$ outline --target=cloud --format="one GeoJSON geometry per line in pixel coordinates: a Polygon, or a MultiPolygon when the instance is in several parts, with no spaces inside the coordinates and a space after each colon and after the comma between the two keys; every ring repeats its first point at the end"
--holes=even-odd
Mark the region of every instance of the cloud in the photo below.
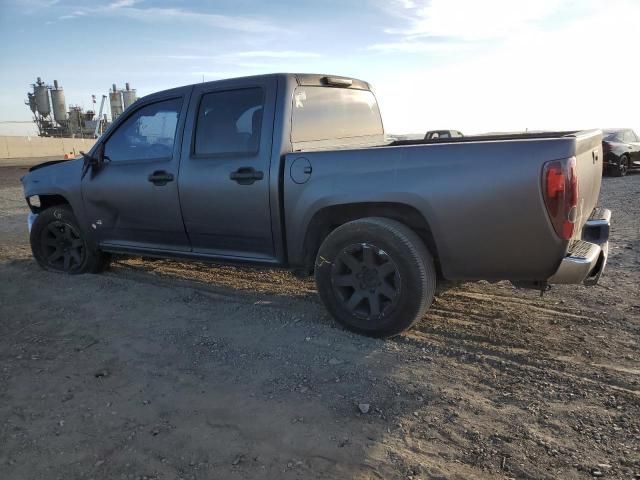
{"type": "Polygon", "coordinates": [[[141,2],[138,0],[116,0],[108,5],[108,8],[114,9],[116,8],[131,7],[136,4],[141,2]]]}
{"type": "Polygon", "coordinates": [[[184,55],[175,55],[157,56],[153,58],[158,58],[176,60],[201,60],[206,59],[208,60],[216,58],[214,56],[206,55],[195,55],[188,54],[184,55]]]}
{"type": "Polygon", "coordinates": [[[400,35],[407,38],[434,37],[444,37],[468,40],[480,40],[503,37],[527,29],[558,12],[561,7],[566,4],[566,0],[545,0],[525,1],[503,0],[444,0],[418,1],[396,0],[394,15],[403,20],[403,26],[387,28],[384,32],[394,35],[400,35]]]}
{"type": "Polygon", "coordinates": [[[262,20],[247,17],[217,14],[197,12],[185,9],[175,8],[160,8],[156,7],[146,8],[123,7],[115,9],[118,15],[140,21],[153,23],[160,22],[180,22],[195,25],[203,25],[228,30],[234,30],[249,33],[275,33],[280,32],[280,29],[269,22],[262,20]]]}
{"type": "Polygon", "coordinates": [[[260,50],[258,51],[246,51],[227,54],[224,56],[231,57],[260,58],[318,58],[323,56],[322,54],[304,51],[286,50],[279,51],[277,50],[260,50]]]}
{"type": "Polygon", "coordinates": [[[228,62],[240,58],[244,59],[248,58],[275,59],[293,59],[322,58],[322,54],[314,52],[287,50],[260,50],[258,51],[241,51],[218,55],[179,54],[162,56],[161,58],[166,58],[176,60],[215,60],[228,62]]]}
{"type": "Polygon", "coordinates": [[[68,20],[73,19],[79,17],[85,16],[88,14],[84,11],[74,11],[69,14],[58,17],[59,20],[68,20]]]}
{"type": "Polygon", "coordinates": [[[613,91],[635,92],[637,80],[631,75],[611,76],[611,70],[602,65],[614,66],[628,64],[628,51],[620,46],[637,44],[634,26],[640,23],[640,4],[632,0],[615,0],[589,15],[568,19],[561,27],[526,30],[510,34],[504,42],[480,46],[479,53],[460,61],[433,63],[417,69],[406,76],[416,88],[400,88],[397,76],[388,73],[375,80],[377,96],[380,102],[388,131],[400,133],[425,131],[429,129],[448,128],[461,129],[464,133],[534,129],[553,130],[597,128],[611,124],[638,126],[637,110],[629,109],[625,102],[606,101],[613,91]]]}
{"type": "Polygon", "coordinates": [[[248,33],[280,33],[284,31],[267,20],[252,17],[199,12],[183,8],[153,7],[138,7],[139,0],[117,0],[107,5],[99,7],[79,9],[71,13],[60,16],[59,20],[68,20],[82,16],[90,15],[95,16],[115,16],[148,23],[174,23],[178,22],[191,25],[202,25],[227,30],[233,30],[248,33]]]}
{"type": "Polygon", "coordinates": [[[398,42],[379,43],[368,46],[367,49],[375,52],[386,53],[418,53],[445,54],[455,52],[467,51],[474,48],[472,44],[461,42],[441,42],[410,40],[403,40],[398,42]]]}
{"type": "Polygon", "coordinates": [[[22,14],[30,15],[40,13],[45,9],[55,6],[60,3],[60,0],[14,0],[10,2],[7,1],[5,5],[0,5],[0,10],[5,7],[9,6],[12,4],[20,10],[22,14]]]}

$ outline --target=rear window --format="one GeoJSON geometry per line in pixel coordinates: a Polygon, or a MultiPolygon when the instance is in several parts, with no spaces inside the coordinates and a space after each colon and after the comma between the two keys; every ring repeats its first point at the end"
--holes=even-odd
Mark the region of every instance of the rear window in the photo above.
{"type": "Polygon", "coordinates": [[[292,126],[292,142],[303,142],[379,135],[383,134],[382,123],[376,99],[371,91],[352,89],[310,86],[296,88],[294,95],[292,126]]]}

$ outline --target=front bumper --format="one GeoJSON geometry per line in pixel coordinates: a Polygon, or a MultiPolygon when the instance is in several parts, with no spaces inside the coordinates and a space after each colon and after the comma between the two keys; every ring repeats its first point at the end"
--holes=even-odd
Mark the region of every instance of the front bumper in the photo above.
{"type": "Polygon", "coordinates": [[[608,254],[608,243],[611,214],[609,209],[595,208],[582,230],[582,239],[572,242],[566,255],[561,262],[556,272],[546,281],[550,284],[577,284],[582,283],[588,286],[596,285],[605,268],[608,254]]]}

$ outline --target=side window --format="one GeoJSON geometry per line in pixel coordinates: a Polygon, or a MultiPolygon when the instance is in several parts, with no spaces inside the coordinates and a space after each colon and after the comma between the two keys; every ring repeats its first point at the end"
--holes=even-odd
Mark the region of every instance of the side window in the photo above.
{"type": "Polygon", "coordinates": [[[193,153],[197,156],[228,155],[250,155],[255,154],[259,151],[260,136],[264,106],[264,96],[261,88],[249,88],[245,89],[214,92],[203,95],[198,112],[193,153]]]}
{"type": "Polygon", "coordinates": [[[148,160],[167,159],[172,156],[178,119],[183,99],[172,99],[147,105],[134,112],[109,138],[105,144],[105,157],[114,162],[132,160],[148,160]]]}

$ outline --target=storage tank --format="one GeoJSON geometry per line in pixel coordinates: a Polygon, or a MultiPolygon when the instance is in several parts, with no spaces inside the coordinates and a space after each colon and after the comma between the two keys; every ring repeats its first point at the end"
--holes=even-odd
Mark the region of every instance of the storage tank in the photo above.
{"type": "Polygon", "coordinates": [[[113,90],[109,92],[110,103],[112,120],[115,120],[123,111],[122,96],[122,92],[117,90],[116,86],[114,83],[112,86],[113,90]]]}
{"type": "Polygon", "coordinates": [[[69,110],[69,128],[72,134],[79,132],[82,127],[82,109],[77,106],[71,106],[69,110]]]}
{"type": "Polygon", "coordinates": [[[60,88],[57,80],[54,80],[54,86],[51,90],[51,101],[53,109],[54,120],[60,124],[66,122],[67,118],[66,105],[64,92],[61,86],[60,88]]]}
{"type": "Polygon", "coordinates": [[[49,115],[51,111],[49,99],[49,91],[46,85],[42,81],[39,76],[35,85],[34,83],[34,93],[36,105],[37,110],[39,114],[45,117],[49,115]]]}
{"type": "Polygon", "coordinates": [[[124,109],[126,109],[137,100],[136,91],[135,89],[130,89],[130,87],[129,83],[126,83],[125,91],[124,89],[122,92],[124,107],[124,109]]]}

